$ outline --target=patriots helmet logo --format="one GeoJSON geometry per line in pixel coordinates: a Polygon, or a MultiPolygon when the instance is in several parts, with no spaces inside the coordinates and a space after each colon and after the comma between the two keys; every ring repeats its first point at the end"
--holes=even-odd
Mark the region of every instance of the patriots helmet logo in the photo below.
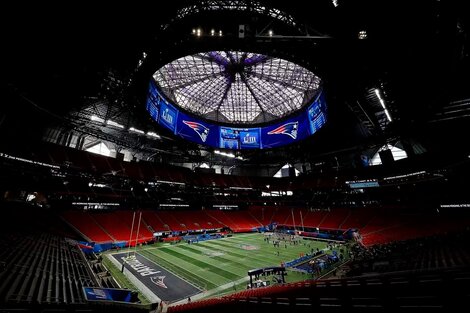
{"type": "Polygon", "coordinates": [[[165,283],[164,282],[164,278],[167,276],[153,276],[155,277],[151,277],[151,281],[156,285],[163,288],[167,289],[167,287],[165,283]]]}
{"type": "Polygon", "coordinates": [[[282,134],[290,136],[292,139],[296,139],[297,138],[298,126],[298,121],[294,122],[291,122],[284,124],[269,132],[266,134],[271,135],[282,134]]]}
{"type": "Polygon", "coordinates": [[[183,120],[183,123],[191,128],[198,134],[202,141],[203,142],[205,142],[209,133],[209,128],[199,123],[192,121],[187,121],[183,120]]]}

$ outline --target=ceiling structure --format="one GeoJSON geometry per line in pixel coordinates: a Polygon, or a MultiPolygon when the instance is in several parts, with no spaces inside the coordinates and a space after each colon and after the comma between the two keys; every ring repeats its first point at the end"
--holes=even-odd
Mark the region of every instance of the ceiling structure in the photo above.
{"type": "Polygon", "coordinates": [[[227,122],[236,125],[270,122],[296,112],[310,101],[319,89],[321,80],[310,71],[289,61],[249,52],[233,51],[211,51],[183,57],[169,63],[156,71],[153,76],[160,90],[164,92],[165,96],[178,106],[198,116],[218,122],[227,122]]]}
{"type": "Polygon", "coordinates": [[[224,163],[254,168],[261,165],[295,162],[350,164],[359,155],[391,143],[400,142],[409,152],[417,142],[429,151],[460,147],[462,131],[468,129],[468,113],[470,94],[468,17],[462,7],[443,1],[415,1],[405,4],[394,1],[317,1],[309,8],[301,1],[189,1],[173,1],[155,9],[139,7],[113,8],[75,8],[73,15],[66,7],[61,14],[36,14],[35,8],[12,8],[10,17],[2,21],[7,31],[3,41],[6,48],[1,89],[4,104],[0,110],[1,140],[5,144],[40,141],[48,128],[58,129],[64,139],[70,133],[102,139],[171,162],[224,163]],[[144,111],[145,93],[153,73],[168,94],[184,108],[210,118],[226,119],[235,123],[257,123],[287,115],[307,101],[320,83],[325,90],[329,107],[329,121],[325,129],[300,144],[270,151],[243,151],[243,159],[230,160],[216,155],[209,149],[178,140],[152,123],[144,111]],[[165,67],[168,63],[190,71],[195,65],[208,71],[210,88],[203,88],[197,81],[198,74],[172,79],[165,67]],[[303,78],[279,77],[282,68],[298,68],[303,78]],[[130,131],[131,128],[159,134],[157,139],[130,131]],[[214,98],[214,102],[203,110],[199,110],[205,98],[214,98]],[[248,66],[244,61],[257,58],[263,63],[248,66]],[[275,93],[280,86],[286,87],[287,97],[275,93]],[[245,112],[236,108],[241,102],[251,108],[245,112]],[[195,28],[203,29],[202,36],[196,36],[191,32],[195,28]],[[219,59],[209,67],[204,62],[209,58],[219,59]],[[267,65],[276,73],[274,79],[266,70],[267,65]],[[124,127],[109,126],[109,119],[124,127]],[[211,28],[218,35],[220,30],[223,36],[211,36],[211,28]],[[181,84],[188,83],[183,93],[181,84]],[[217,108],[221,114],[212,114],[217,108]]]}

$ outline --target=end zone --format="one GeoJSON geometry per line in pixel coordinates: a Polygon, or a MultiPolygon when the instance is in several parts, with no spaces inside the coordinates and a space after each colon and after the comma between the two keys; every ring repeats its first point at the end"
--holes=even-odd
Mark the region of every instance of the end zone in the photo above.
{"type": "Polygon", "coordinates": [[[126,276],[131,275],[136,279],[156,296],[163,301],[173,302],[193,296],[201,292],[201,290],[185,281],[158,265],[154,262],[144,257],[138,253],[134,254],[129,258],[127,258],[128,253],[119,253],[110,255],[110,258],[114,259],[120,266],[124,265],[126,276]]]}

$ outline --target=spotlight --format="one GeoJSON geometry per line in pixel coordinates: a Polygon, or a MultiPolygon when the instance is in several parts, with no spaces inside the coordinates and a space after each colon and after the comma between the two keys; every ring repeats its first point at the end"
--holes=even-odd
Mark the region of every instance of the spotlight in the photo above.
{"type": "Polygon", "coordinates": [[[363,39],[367,39],[368,36],[366,31],[364,30],[360,31],[359,30],[358,37],[358,38],[362,40],[363,39]]]}

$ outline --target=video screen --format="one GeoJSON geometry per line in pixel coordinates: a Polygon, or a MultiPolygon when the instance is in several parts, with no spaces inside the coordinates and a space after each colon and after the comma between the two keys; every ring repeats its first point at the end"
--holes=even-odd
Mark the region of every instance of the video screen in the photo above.
{"type": "Polygon", "coordinates": [[[177,123],[178,110],[164,101],[160,101],[160,114],[159,123],[174,132],[175,132],[176,127],[177,123]]]}
{"type": "Polygon", "coordinates": [[[220,144],[219,148],[232,149],[257,149],[261,148],[261,143],[260,128],[240,128],[224,127],[220,127],[220,138],[219,140],[220,144]]]}
{"type": "Polygon", "coordinates": [[[181,111],[175,106],[165,100],[158,90],[155,82],[151,81],[147,101],[146,108],[152,118],[160,125],[168,129],[178,136],[199,144],[203,144],[217,148],[234,150],[245,149],[263,149],[279,147],[297,142],[306,138],[314,134],[325,125],[327,121],[326,108],[327,108],[323,92],[320,92],[312,103],[305,109],[295,116],[290,117],[283,121],[274,123],[270,126],[241,128],[226,126],[222,126],[202,120],[181,111]]]}

